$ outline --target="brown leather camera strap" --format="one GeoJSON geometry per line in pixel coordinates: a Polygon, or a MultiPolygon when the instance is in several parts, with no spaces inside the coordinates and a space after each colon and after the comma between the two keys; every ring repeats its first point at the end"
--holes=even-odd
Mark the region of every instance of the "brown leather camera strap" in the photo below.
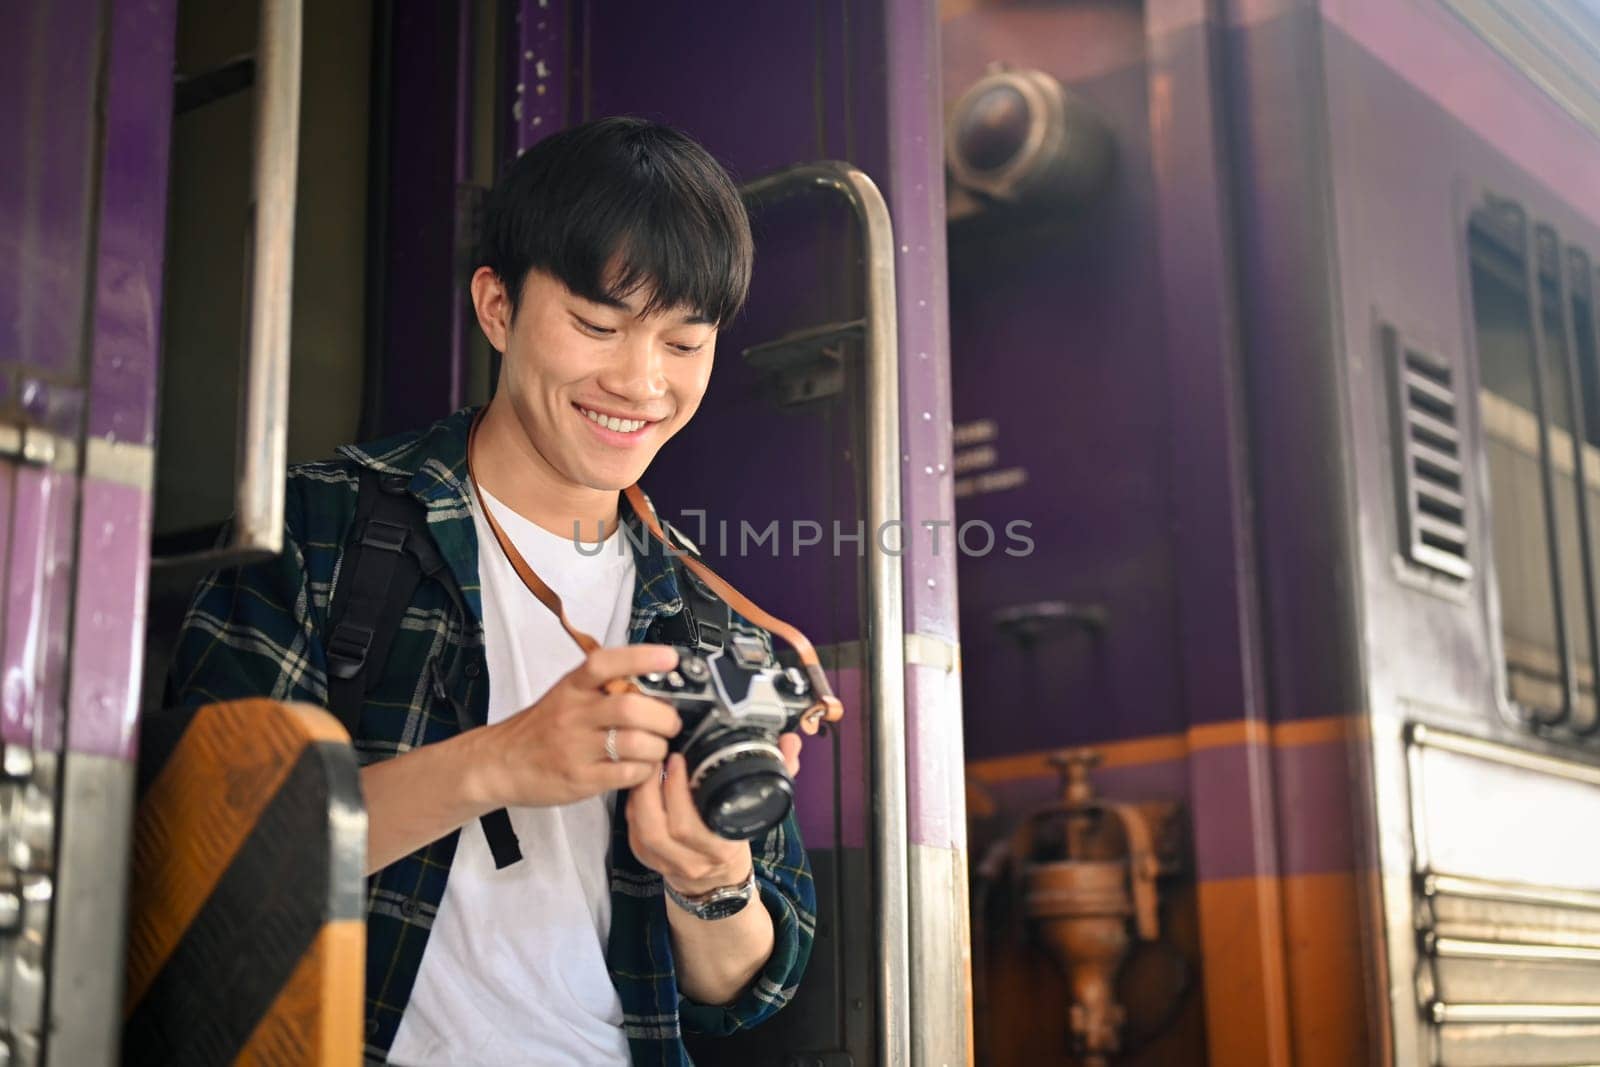
{"type": "MultiPolygon", "coordinates": [[[[744,618],[780,636],[796,650],[806,673],[814,703],[803,713],[800,726],[807,734],[814,734],[822,721],[835,722],[843,716],[842,703],[834,696],[813,646],[798,629],[759,608],[691,554],[672,546],[644,495],[635,482],[622,492],[651,535],[699,576],[702,581],[744,618]]],[[[534,572],[497,521],[489,507],[482,505],[483,514],[504,555],[530,592],[555,615],[565,630],[586,654],[601,647],[594,638],[575,627],[566,615],[559,596],[534,572]]],[[[472,467],[473,444],[486,407],[475,418],[468,436],[467,463],[469,478],[482,503],[483,495],[472,467]]],[[[636,687],[624,679],[612,679],[602,688],[609,693],[635,691],[636,687]]]]}

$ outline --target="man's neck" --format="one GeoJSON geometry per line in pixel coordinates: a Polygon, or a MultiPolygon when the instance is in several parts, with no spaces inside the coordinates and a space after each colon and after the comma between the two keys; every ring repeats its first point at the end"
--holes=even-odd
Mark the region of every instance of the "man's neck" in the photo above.
{"type": "Polygon", "coordinates": [[[563,537],[590,541],[608,538],[618,523],[618,493],[576,484],[560,475],[534,446],[504,392],[496,395],[484,414],[473,442],[472,469],[480,486],[519,515],[542,528],[563,537]]]}

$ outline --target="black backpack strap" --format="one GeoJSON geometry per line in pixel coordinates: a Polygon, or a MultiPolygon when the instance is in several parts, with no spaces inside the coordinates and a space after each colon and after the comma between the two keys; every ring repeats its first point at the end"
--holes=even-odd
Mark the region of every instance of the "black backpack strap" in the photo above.
{"type": "Polygon", "coordinates": [[[730,632],[731,607],[681,561],[684,554],[701,555],[696,545],[668,523],[663,523],[663,529],[676,551],[669,554],[669,562],[676,576],[679,590],[685,606],[676,628],[682,640],[686,636],[686,643],[707,654],[722,650],[730,632]]]}
{"type": "MultiPolygon", "coordinates": [[[[383,676],[390,650],[404,615],[423,579],[440,580],[458,606],[462,603],[459,592],[428,530],[425,506],[409,494],[407,477],[381,474],[365,467],[360,469],[356,515],[342,565],[351,575],[337,583],[329,614],[331,634],[325,648],[328,670],[328,708],[354,738],[365,699],[383,676]]],[[[520,847],[505,808],[483,815],[481,822],[497,868],[507,867],[521,858],[520,847]]],[[[468,709],[435,674],[436,687],[455,710],[462,731],[472,728],[468,709]]]]}
{"type": "Polygon", "coordinates": [[[357,512],[342,566],[350,571],[348,579],[339,581],[330,609],[331,635],[326,644],[329,709],[354,737],[363,701],[382,676],[388,655],[403,616],[422,580],[443,570],[443,562],[427,530],[425,508],[406,491],[407,479],[361,468],[357,512]]]}

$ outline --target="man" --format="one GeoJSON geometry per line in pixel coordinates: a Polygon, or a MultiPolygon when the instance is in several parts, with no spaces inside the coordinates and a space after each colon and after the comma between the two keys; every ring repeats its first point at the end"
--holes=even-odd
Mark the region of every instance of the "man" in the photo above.
{"type": "MultiPolygon", "coordinates": [[[[767,1018],[791,997],[811,949],[815,892],[792,816],[757,842],[729,841],[710,832],[694,808],[681,755],[667,756],[680,719],[671,705],[635,693],[603,694],[607,681],[673,667],[677,653],[646,638],[685,610],[671,562],[619,495],[696,412],[709,379],[717,333],[746,299],[752,251],[748,222],[732,181],[702,148],[674,129],[616,117],[559,132],[520,157],[488,200],[483,257],[470,285],[479,325],[503,358],[496,396],[480,416],[462,411],[428,428],[289,472],[286,547],[279,560],[211,575],[196,593],[170,677],[175,702],[191,705],[255,695],[327,704],[330,608],[339,602],[364,467],[426,506],[427,531],[454,580],[419,584],[353,731],[369,818],[367,1058],[406,1064],[687,1064],[679,1029],[723,1034],[767,1018]],[[586,655],[518,575],[515,554],[559,595],[569,620],[605,647],[586,655]],[[486,816],[509,810],[511,857],[486,816]],[[494,518],[510,543],[502,550],[488,519],[494,518]]],[[[793,772],[800,743],[791,734],[781,746],[793,772]]]]}

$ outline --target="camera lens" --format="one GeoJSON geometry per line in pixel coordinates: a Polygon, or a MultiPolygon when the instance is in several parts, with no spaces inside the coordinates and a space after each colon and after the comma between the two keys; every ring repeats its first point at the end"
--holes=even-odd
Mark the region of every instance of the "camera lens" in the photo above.
{"type": "Polygon", "coordinates": [[[715,747],[705,746],[700,761],[692,758],[701,753],[690,753],[691,790],[701,817],[714,832],[727,839],[746,840],[761,836],[784,819],[793,805],[793,787],[777,746],[763,734],[752,731],[729,731],[716,738],[715,747]]]}

